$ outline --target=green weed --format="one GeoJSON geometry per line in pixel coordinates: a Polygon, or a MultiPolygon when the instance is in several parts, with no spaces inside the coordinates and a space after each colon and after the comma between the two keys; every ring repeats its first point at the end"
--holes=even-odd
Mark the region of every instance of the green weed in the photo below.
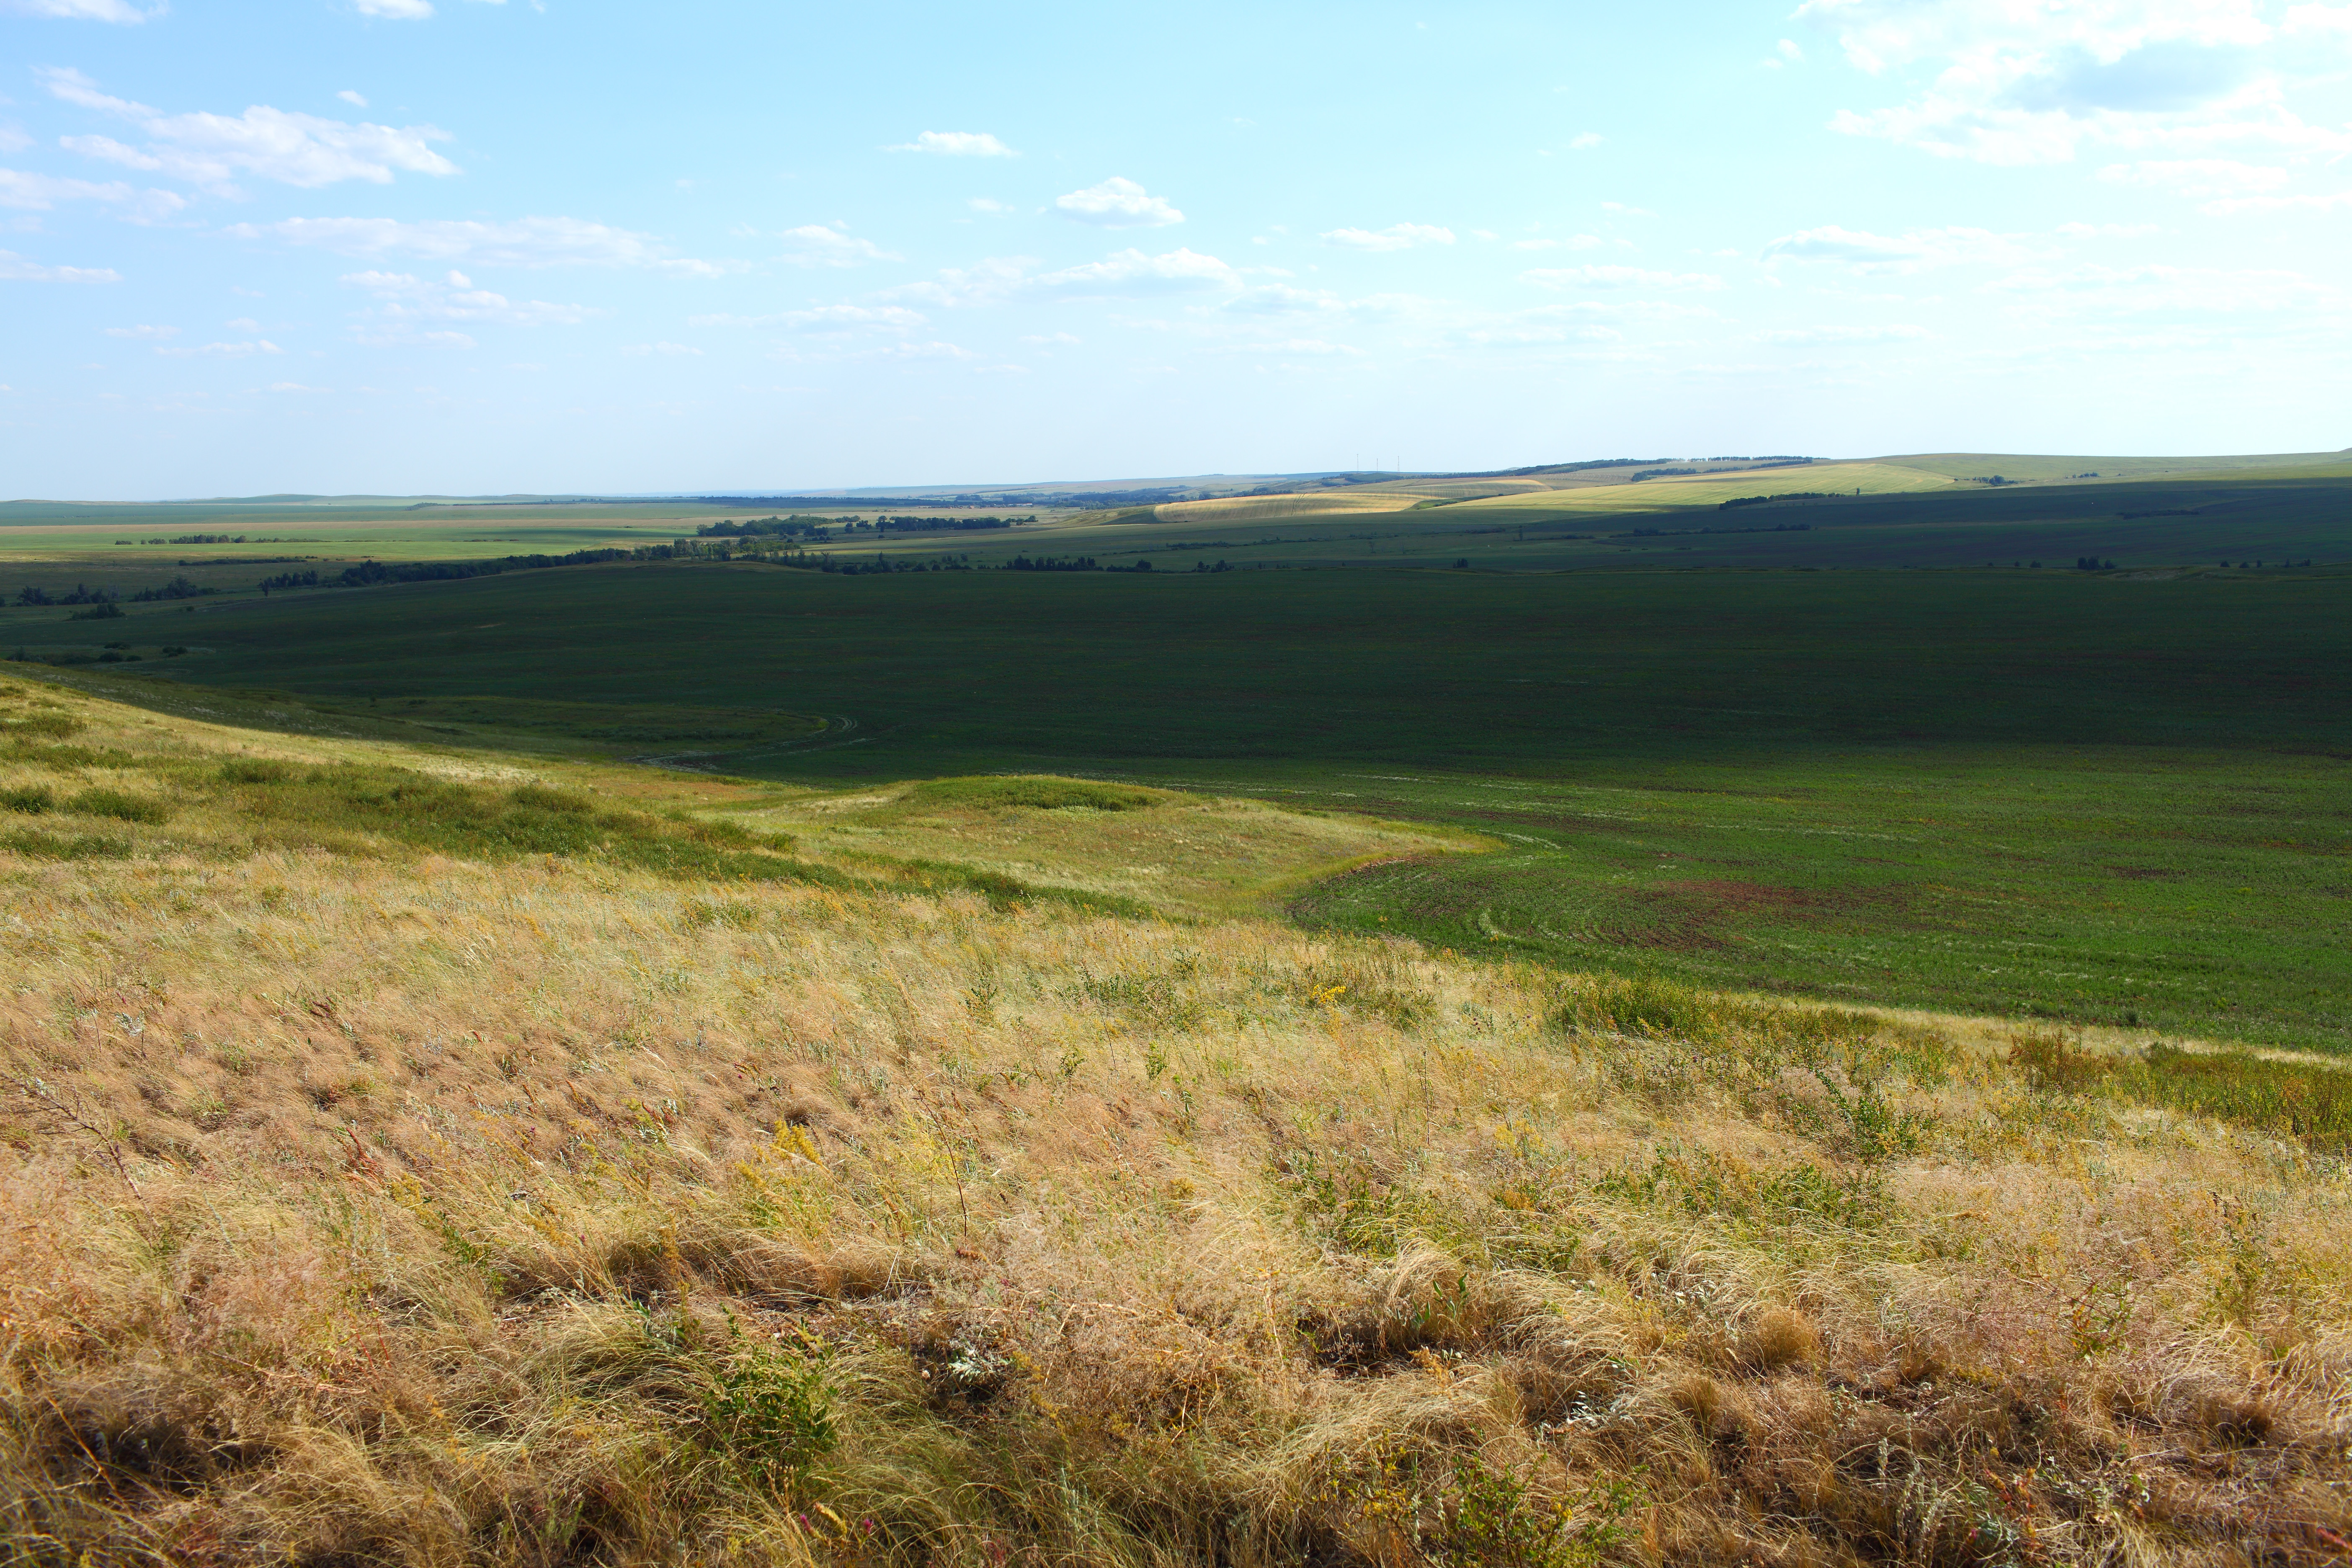
{"type": "Polygon", "coordinates": [[[704,1442],[752,1483],[787,1497],[804,1481],[811,1468],[838,1445],[833,1399],[822,1360],[814,1355],[795,1355],[751,1342],[710,1375],[700,1399],[704,1442]]]}

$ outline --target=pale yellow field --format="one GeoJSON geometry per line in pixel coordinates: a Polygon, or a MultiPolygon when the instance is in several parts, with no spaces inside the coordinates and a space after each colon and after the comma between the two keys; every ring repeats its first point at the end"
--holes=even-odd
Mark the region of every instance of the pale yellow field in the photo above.
{"type": "Polygon", "coordinates": [[[1691,478],[1651,479],[1638,484],[1618,484],[1570,488],[1469,501],[1444,509],[1449,519],[1480,511],[1536,508],[1608,512],[1715,507],[1733,497],[1813,492],[1888,494],[1945,489],[1958,482],[1948,476],[1891,464],[1840,463],[1792,468],[1731,471],[1691,478]]]}
{"type": "Polygon", "coordinates": [[[1427,497],[1402,490],[1353,489],[1253,497],[1220,498],[1163,504],[1154,509],[1154,515],[1162,521],[1255,521],[1309,514],[1396,511],[1408,509],[1427,497]]]}

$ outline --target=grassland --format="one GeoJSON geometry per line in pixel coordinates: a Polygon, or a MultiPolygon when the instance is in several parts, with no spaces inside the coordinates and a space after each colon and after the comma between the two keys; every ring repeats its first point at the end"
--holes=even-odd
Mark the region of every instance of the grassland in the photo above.
{"type": "MultiPolygon", "coordinates": [[[[36,647],[124,641],[170,684],[63,675],[187,714],[550,756],[620,756],[821,787],[999,772],[1085,773],[1481,833],[1502,849],[1360,869],[1297,896],[1300,919],[1493,953],[1718,986],[2343,1050],[2352,1044],[2344,873],[2352,847],[2352,577],[2328,571],[1655,573],[1252,572],[1141,575],[946,573],[841,578],[751,564],[577,569],[69,623],[46,611],[36,647]],[[224,688],[297,693],[231,709],[224,688]]],[[[1024,876],[1013,839],[845,817],[791,826],[820,842],[1024,876]]],[[[1088,886],[1143,902],[1182,865],[1104,841],[1088,886]]],[[[1186,908],[1219,908],[1213,888],[1192,886],[1186,908]]]]}
{"type": "Polygon", "coordinates": [[[14,678],[0,681],[1,878],[0,1169],[12,1220],[0,1258],[0,1531],[24,1563],[1210,1564],[2226,1563],[2331,1564],[2352,1536],[2345,1073],[2306,1059],[2144,1050],[2142,1037],[1778,1002],[1205,912],[1174,918],[898,868],[853,882],[821,803],[905,853],[962,831],[1080,887],[1118,856],[1183,857],[1210,902],[1333,857],[1348,824],[1101,782],[1004,778],[820,793],[559,758],[290,731],[385,723],[278,708],[274,729],[235,728],[14,678]]]}

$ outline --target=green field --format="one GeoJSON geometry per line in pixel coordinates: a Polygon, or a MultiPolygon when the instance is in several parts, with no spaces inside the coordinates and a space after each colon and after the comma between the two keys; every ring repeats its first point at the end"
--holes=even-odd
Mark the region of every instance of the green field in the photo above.
{"type": "MultiPolygon", "coordinates": [[[[987,532],[836,536],[813,552],[843,563],[1002,564],[1018,555],[1075,557],[1183,572],[1221,563],[1238,571],[1308,567],[1466,569],[1482,572],[1737,569],[1948,568],[2052,571],[2090,555],[2132,571],[2352,561],[2352,468],[2342,463],[2197,458],[2214,471],[2188,476],[2112,458],[2011,458],[1962,455],[1736,471],[1629,483],[1639,468],[1571,474],[1560,487],[1487,496],[1501,482],[1425,480],[1345,487],[1327,492],[1101,511],[1034,511],[1034,524],[987,532]],[[1986,468],[2051,476],[2100,464],[2123,477],[2070,483],[2045,477],[1994,488],[1954,479],[1986,468]],[[1759,494],[1787,498],[1726,510],[1722,501],[1759,494]]],[[[662,545],[749,511],[704,502],[552,502],[483,504],[227,503],[160,507],[0,504],[0,596],[13,600],[27,585],[56,597],[82,585],[129,595],[182,579],[219,597],[256,596],[259,581],[292,570],[333,574],[358,562],[482,562],[509,556],[662,545]]],[[[13,637],[15,617],[0,609],[0,639],[13,637]]],[[[904,510],[887,504],[828,516],[904,510]]],[[[955,511],[1030,512],[1003,506],[955,511]]]]}
{"type": "Polygon", "coordinates": [[[489,579],[136,609],[121,621],[68,622],[59,610],[9,610],[0,637],[46,649],[121,643],[142,661],[89,670],[299,694],[317,723],[430,742],[656,757],[674,764],[815,785],[1006,770],[1116,776],[1478,828],[1508,847],[1492,855],[1364,870],[1302,897],[1299,916],[1572,965],[1665,972],[1727,984],[2338,1047],[2351,1047],[2352,574],[2328,568],[2095,574],[2068,570],[1507,573],[1360,569],[1137,574],[950,572],[844,576],[761,565],[674,563],[524,572],[489,579]]]}

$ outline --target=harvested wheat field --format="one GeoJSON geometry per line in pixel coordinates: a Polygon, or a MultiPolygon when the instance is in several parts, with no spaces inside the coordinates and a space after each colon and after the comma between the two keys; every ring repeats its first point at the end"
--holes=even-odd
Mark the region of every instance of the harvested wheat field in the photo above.
{"type": "Polygon", "coordinates": [[[2198,1051],[1789,1005],[1461,959],[1402,942],[1324,940],[1257,918],[1182,919],[1028,894],[1003,878],[853,876],[763,836],[585,766],[513,775],[423,752],[215,729],[16,679],[0,682],[0,1101],[5,1101],[5,1528],[10,1563],[838,1564],[2325,1563],[2352,1553],[2352,1226],[2341,1073],[2276,1058],[2220,1091],[2198,1051]]]}

